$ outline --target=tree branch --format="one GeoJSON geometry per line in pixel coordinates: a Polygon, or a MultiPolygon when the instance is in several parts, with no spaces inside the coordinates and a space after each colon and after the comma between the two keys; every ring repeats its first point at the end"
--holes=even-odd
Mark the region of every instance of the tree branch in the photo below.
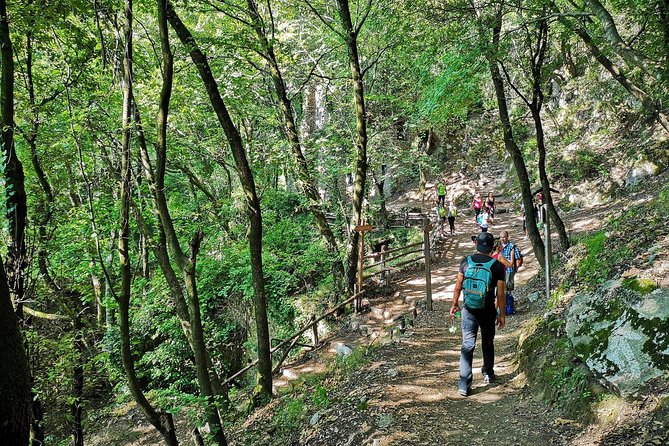
{"type": "Polygon", "coordinates": [[[309,0],[304,0],[304,1],[311,10],[319,19],[325,25],[333,32],[337,35],[341,37],[343,39],[345,39],[345,35],[342,33],[338,31],[329,23],[325,19],[314,7],[309,0]]]}

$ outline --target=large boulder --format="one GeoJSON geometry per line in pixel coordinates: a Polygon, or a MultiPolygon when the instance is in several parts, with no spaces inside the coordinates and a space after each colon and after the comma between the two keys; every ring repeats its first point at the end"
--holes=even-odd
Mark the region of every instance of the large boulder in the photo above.
{"type": "Polygon", "coordinates": [[[605,283],[593,293],[582,293],[574,297],[567,312],[566,332],[575,350],[594,374],[598,376],[623,396],[628,397],[641,393],[649,382],[655,378],[666,377],[669,370],[669,289],[661,288],[644,295],[625,287],[620,279],[605,283]]]}

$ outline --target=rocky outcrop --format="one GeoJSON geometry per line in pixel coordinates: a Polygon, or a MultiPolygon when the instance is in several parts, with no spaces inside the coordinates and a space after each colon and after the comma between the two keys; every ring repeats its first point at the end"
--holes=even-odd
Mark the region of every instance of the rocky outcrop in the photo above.
{"type": "Polygon", "coordinates": [[[607,282],[592,293],[582,293],[574,297],[567,312],[566,328],[567,334],[575,350],[595,375],[600,377],[607,386],[616,389],[622,396],[631,397],[642,393],[648,384],[655,379],[667,379],[669,370],[669,289],[661,288],[645,295],[624,286],[622,279],[607,282]]]}

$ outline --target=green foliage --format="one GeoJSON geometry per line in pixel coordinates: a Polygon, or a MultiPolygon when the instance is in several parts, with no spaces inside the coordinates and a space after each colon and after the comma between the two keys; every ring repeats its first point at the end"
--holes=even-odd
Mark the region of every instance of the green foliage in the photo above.
{"type": "Polygon", "coordinates": [[[574,418],[580,417],[587,419],[592,416],[591,405],[593,379],[586,367],[582,365],[564,334],[564,321],[557,316],[553,316],[548,319],[536,318],[530,327],[531,332],[522,342],[519,346],[517,357],[520,368],[524,371],[535,388],[542,394],[544,399],[552,404],[563,413],[574,418]]]}
{"type": "Polygon", "coordinates": [[[591,286],[604,282],[609,276],[611,266],[609,264],[605,250],[606,235],[602,230],[585,239],[581,242],[585,245],[587,252],[586,256],[579,265],[578,270],[578,276],[581,281],[591,286]]]}
{"type": "Polygon", "coordinates": [[[632,252],[626,245],[618,243],[610,242],[604,231],[599,231],[582,239],[580,242],[586,249],[586,255],[578,265],[577,274],[578,280],[589,287],[593,287],[604,282],[609,279],[615,266],[631,256],[632,252]]]}
{"type": "Polygon", "coordinates": [[[338,356],[336,360],[336,365],[339,371],[345,374],[349,373],[354,370],[358,369],[369,363],[370,359],[365,348],[361,347],[355,347],[349,355],[343,356],[338,356]]]}
{"type": "Polygon", "coordinates": [[[329,407],[330,403],[327,390],[321,384],[317,384],[313,394],[312,395],[312,402],[315,406],[319,408],[326,409],[329,407]]]}
{"type": "Polygon", "coordinates": [[[562,181],[570,181],[579,182],[593,178],[607,175],[609,171],[609,160],[610,154],[603,154],[587,149],[577,149],[569,158],[556,159],[550,162],[549,166],[554,176],[562,181]]]}
{"type": "Polygon", "coordinates": [[[292,399],[280,407],[274,417],[274,422],[278,432],[283,435],[285,435],[299,428],[307,413],[307,407],[302,396],[296,398],[292,399]]]}
{"type": "MultiPolygon", "coordinates": [[[[454,118],[462,119],[467,117],[467,114],[481,103],[482,97],[480,86],[485,70],[480,50],[476,48],[469,47],[465,44],[461,44],[447,51],[432,68],[430,72],[439,71],[436,76],[423,79],[425,87],[418,103],[418,116],[433,124],[443,124],[454,118]]],[[[417,63],[421,64],[427,62],[421,58],[430,56],[424,55],[417,59],[417,63]]]]}

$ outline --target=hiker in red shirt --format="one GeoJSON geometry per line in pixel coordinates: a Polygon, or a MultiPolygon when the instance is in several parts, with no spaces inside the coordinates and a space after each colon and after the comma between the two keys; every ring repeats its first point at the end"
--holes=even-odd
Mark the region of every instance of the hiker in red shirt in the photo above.
{"type": "Polygon", "coordinates": [[[483,204],[480,194],[476,193],[472,202],[472,206],[474,210],[475,216],[475,221],[478,225],[478,217],[481,211],[483,204]]]}

